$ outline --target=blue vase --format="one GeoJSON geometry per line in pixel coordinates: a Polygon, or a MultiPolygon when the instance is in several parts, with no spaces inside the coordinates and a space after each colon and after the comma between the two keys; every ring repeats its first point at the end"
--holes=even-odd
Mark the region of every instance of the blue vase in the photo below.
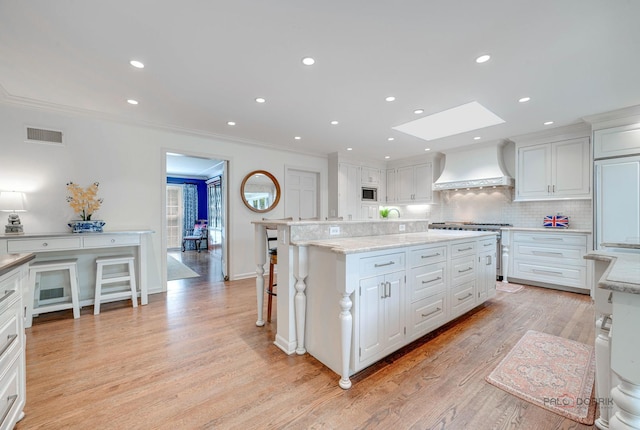
{"type": "Polygon", "coordinates": [[[68,226],[71,227],[73,233],[96,232],[103,232],[103,227],[105,224],[105,222],[101,220],[75,220],[68,223],[68,226]]]}

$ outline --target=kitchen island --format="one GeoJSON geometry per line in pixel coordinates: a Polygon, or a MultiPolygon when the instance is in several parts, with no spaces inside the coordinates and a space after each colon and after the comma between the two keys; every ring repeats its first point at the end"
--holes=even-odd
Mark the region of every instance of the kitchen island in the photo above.
{"type": "MultiPolygon", "coordinates": [[[[281,324],[294,323],[296,354],[308,352],[340,376],[339,385],[344,389],[351,387],[350,376],[396,350],[477,306],[495,294],[495,272],[496,240],[493,232],[427,230],[426,225],[397,221],[369,222],[370,230],[379,234],[314,239],[309,232],[314,229],[322,230],[324,226],[307,227],[304,233],[296,232],[296,222],[278,222],[278,324],[275,344],[285,350],[282,338],[281,324]],[[287,280],[289,271],[293,274],[294,282],[287,280]],[[406,233],[395,233],[402,228],[406,233]]],[[[356,233],[364,233],[362,222],[327,223],[328,230],[356,233]]],[[[260,325],[264,280],[258,276],[256,282],[260,325]]],[[[264,272],[258,259],[265,253],[259,249],[256,253],[259,276],[264,272]]],[[[256,249],[265,237],[256,227],[256,249]]]]}

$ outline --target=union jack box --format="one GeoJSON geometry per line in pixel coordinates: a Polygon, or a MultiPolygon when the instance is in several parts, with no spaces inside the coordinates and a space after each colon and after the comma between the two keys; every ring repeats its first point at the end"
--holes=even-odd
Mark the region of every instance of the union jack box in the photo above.
{"type": "Polygon", "coordinates": [[[551,228],[569,228],[569,221],[567,216],[555,215],[557,216],[544,216],[543,226],[551,228]]]}

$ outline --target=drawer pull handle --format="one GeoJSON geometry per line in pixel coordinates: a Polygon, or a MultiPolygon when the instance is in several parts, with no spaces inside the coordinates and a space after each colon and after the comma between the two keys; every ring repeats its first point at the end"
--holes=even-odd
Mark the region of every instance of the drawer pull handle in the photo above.
{"type": "Polygon", "coordinates": [[[7,342],[2,349],[1,351],[0,349],[0,357],[4,355],[4,354],[11,346],[14,343],[18,336],[17,334],[12,334],[14,335],[8,335],[7,338],[7,342]]]}
{"type": "Polygon", "coordinates": [[[609,296],[607,301],[608,301],[609,304],[612,304],[612,298],[613,292],[610,292],[609,296]]]}
{"type": "Polygon", "coordinates": [[[462,301],[467,299],[472,296],[474,295],[472,293],[468,293],[465,297],[459,298],[458,297],[458,301],[462,301]]]}
{"type": "Polygon", "coordinates": [[[7,406],[5,410],[0,419],[0,423],[4,423],[9,413],[13,407],[19,395],[15,394],[14,395],[8,396],[7,399],[7,406]]]}
{"type": "Polygon", "coordinates": [[[421,257],[422,259],[434,257],[441,255],[440,253],[436,253],[434,254],[426,255],[422,255],[421,257]]]}
{"type": "Polygon", "coordinates": [[[13,290],[5,290],[4,294],[2,298],[0,298],[0,304],[5,300],[9,298],[9,297],[17,291],[13,290]]]}
{"type": "Polygon", "coordinates": [[[49,245],[47,244],[49,243],[46,242],[42,243],[43,248],[44,247],[47,247],[49,245]]]}
{"type": "Polygon", "coordinates": [[[423,279],[422,284],[425,284],[430,283],[435,281],[440,280],[443,278],[439,276],[438,277],[428,280],[424,280],[423,279]]]}
{"type": "Polygon", "coordinates": [[[110,241],[111,243],[115,243],[116,240],[115,239],[111,239],[110,241]]]}
{"type": "Polygon", "coordinates": [[[473,267],[469,267],[467,268],[462,270],[458,270],[458,273],[462,273],[467,272],[473,270],[473,267]]]}
{"type": "Polygon", "coordinates": [[[547,270],[535,269],[533,269],[533,272],[538,273],[545,274],[562,275],[563,273],[563,272],[547,270]]]}
{"type": "Polygon", "coordinates": [[[474,248],[472,247],[469,247],[465,248],[461,248],[463,249],[458,248],[458,250],[457,248],[458,252],[462,252],[464,251],[471,250],[474,248]]]}
{"type": "Polygon", "coordinates": [[[488,246],[493,246],[493,243],[485,243],[483,246],[487,247],[488,246]]]}
{"type": "Polygon", "coordinates": [[[441,311],[441,308],[435,308],[437,309],[427,314],[421,314],[422,317],[425,318],[437,313],[441,311]]]}
{"type": "Polygon", "coordinates": [[[546,238],[535,237],[534,235],[533,240],[542,241],[561,241],[565,240],[561,237],[555,238],[546,237],[546,238]]]}
{"type": "Polygon", "coordinates": [[[374,264],[375,269],[376,268],[380,267],[389,266],[395,264],[395,262],[393,261],[391,261],[386,263],[374,264]]]}
{"type": "Polygon", "coordinates": [[[558,256],[562,256],[565,255],[561,252],[540,251],[534,251],[536,250],[532,251],[532,254],[537,255],[549,255],[558,256]]]}

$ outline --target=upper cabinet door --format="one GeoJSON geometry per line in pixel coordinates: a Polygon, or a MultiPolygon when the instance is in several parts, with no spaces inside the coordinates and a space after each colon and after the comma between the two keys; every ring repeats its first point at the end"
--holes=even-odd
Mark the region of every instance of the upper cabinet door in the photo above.
{"type": "Polygon", "coordinates": [[[590,184],[590,147],[588,138],[580,138],[554,143],[552,149],[553,170],[552,175],[554,179],[552,185],[552,193],[555,198],[589,198],[591,189],[590,184]]]}
{"type": "Polygon", "coordinates": [[[433,165],[430,163],[426,164],[415,166],[415,184],[416,182],[414,200],[422,202],[429,202],[433,200],[433,192],[432,188],[433,182],[433,165]]]}
{"type": "Polygon", "coordinates": [[[396,170],[396,202],[412,202],[414,199],[414,166],[410,166],[406,167],[401,167],[396,170]]]}
{"type": "Polygon", "coordinates": [[[541,199],[545,199],[549,197],[551,189],[551,149],[549,144],[538,145],[519,147],[517,153],[516,200],[541,199]]]}
{"type": "Polygon", "coordinates": [[[640,124],[634,124],[599,130],[594,131],[594,158],[597,159],[609,157],[616,157],[630,155],[640,155],[640,124]]]}
{"type": "Polygon", "coordinates": [[[380,169],[371,167],[363,166],[361,169],[361,183],[364,185],[379,185],[380,181],[380,169]]]}

